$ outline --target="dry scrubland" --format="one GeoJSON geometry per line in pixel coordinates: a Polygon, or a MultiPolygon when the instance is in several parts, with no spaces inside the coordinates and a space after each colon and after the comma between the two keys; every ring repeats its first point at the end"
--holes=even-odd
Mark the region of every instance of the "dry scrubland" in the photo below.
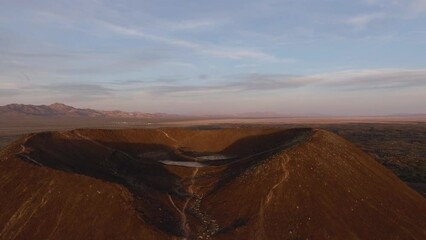
{"type": "Polygon", "coordinates": [[[426,124],[357,124],[355,125],[347,125],[324,126],[324,128],[334,132],[344,137],[348,140],[356,144],[362,149],[370,154],[377,160],[386,167],[391,170],[404,181],[408,183],[426,197],[426,124]]]}

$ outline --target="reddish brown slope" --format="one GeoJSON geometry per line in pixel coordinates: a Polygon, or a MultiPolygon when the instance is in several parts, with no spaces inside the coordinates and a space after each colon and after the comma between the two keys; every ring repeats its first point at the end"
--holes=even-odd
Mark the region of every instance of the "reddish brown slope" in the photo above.
{"type": "Polygon", "coordinates": [[[207,131],[178,129],[152,129],[148,130],[79,130],[67,132],[40,133],[18,141],[0,153],[0,239],[122,239],[210,239],[425,239],[426,217],[426,200],[406,186],[391,173],[350,143],[339,137],[328,132],[306,129],[287,130],[241,129],[211,130],[207,131]],[[183,162],[194,167],[175,166],[183,162]]]}
{"type": "Polygon", "coordinates": [[[224,213],[215,215],[219,225],[235,227],[216,236],[221,239],[424,239],[426,235],[426,200],[409,188],[394,175],[352,144],[333,134],[318,130],[310,141],[288,151],[277,154],[263,165],[248,172],[242,177],[237,179],[213,195],[206,197],[203,202],[204,207],[211,213],[224,213]]]}
{"type": "MultiPolygon", "coordinates": [[[[143,239],[142,235],[145,239],[168,239],[165,234],[146,224],[142,221],[132,206],[133,197],[125,187],[82,175],[58,171],[43,167],[36,166],[12,157],[6,152],[2,152],[0,160],[0,239],[143,239]]],[[[20,150],[17,148],[8,148],[8,152],[20,150]]]]}

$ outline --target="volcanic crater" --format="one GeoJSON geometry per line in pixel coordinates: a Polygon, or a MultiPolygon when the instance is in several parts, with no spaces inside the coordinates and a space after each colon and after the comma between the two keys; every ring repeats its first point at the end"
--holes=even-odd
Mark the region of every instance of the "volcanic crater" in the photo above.
{"type": "Polygon", "coordinates": [[[208,130],[186,129],[133,129],[113,130],[91,129],[31,134],[11,145],[1,152],[0,172],[1,204],[8,208],[0,214],[0,239],[24,239],[29,236],[33,239],[63,238],[112,239],[271,239],[424,239],[426,226],[426,203],[424,198],[412,190],[369,156],[347,141],[326,131],[306,128],[284,130],[283,129],[220,129],[208,130]]]}

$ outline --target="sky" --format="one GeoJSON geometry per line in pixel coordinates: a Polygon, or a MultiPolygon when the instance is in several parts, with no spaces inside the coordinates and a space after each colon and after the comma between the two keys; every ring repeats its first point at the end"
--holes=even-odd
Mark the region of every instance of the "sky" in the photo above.
{"type": "Polygon", "coordinates": [[[187,114],[217,114],[255,112],[273,112],[291,115],[359,115],[426,114],[426,0],[208,0],[72,0],[0,0],[0,106],[11,103],[42,104],[61,102],[74,106],[100,109],[187,114]]]}

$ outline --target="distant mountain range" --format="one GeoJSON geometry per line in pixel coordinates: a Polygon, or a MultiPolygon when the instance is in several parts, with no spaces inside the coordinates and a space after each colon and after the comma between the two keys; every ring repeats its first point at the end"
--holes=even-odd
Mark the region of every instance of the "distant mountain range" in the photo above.
{"type": "Polygon", "coordinates": [[[0,116],[38,116],[53,117],[57,116],[74,117],[98,117],[121,118],[161,118],[178,117],[178,115],[175,115],[163,113],[154,113],[132,112],[126,112],[117,110],[115,111],[108,111],[89,109],[85,109],[77,108],[60,103],[56,103],[49,105],[35,105],[15,104],[11,104],[3,106],[0,106],[0,116]]]}
{"type": "Polygon", "coordinates": [[[182,115],[162,113],[129,112],[117,110],[113,111],[107,111],[101,110],[76,108],[62,103],[55,103],[50,105],[37,105],[15,104],[9,104],[4,106],[0,106],[0,116],[36,116],[53,117],[57,116],[70,117],[87,117],[128,118],[184,118],[184,117],[208,119],[217,118],[267,118],[290,117],[281,114],[270,112],[252,112],[246,113],[224,114],[212,114],[190,115],[182,115]]]}
{"type": "MultiPolygon", "coordinates": [[[[333,118],[338,116],[316,114],[298,115],[288,115],[271,112],[252,112],[228,114],[198,114],[184,115],[161,113],[131,112],[128,112],[117,110],[112,111],[98,110],[86,108],[77,108],[61,103],[56,103],[48,105],[38,105],[16,104],[9,104],[4,106],[0,106],[0,117],[20,117],[25,116],[32,117],[30,116],[51,117],[79,117],[102,118],[137,118],[150,119],[183,118],[206,119],[244,118],[306,118],[310,118],[314,117],[319,118],[333,118]]],[[[425,118],[426,114],[395,114],[393,115],[361,116],[358,116],[354,118],[365,117],[377,117],[381,118],[398,117],[407,118],[412,117],[421,118],[425,118]]],[[[351,118],[350,116],[345,118],[351,118]]]]}

